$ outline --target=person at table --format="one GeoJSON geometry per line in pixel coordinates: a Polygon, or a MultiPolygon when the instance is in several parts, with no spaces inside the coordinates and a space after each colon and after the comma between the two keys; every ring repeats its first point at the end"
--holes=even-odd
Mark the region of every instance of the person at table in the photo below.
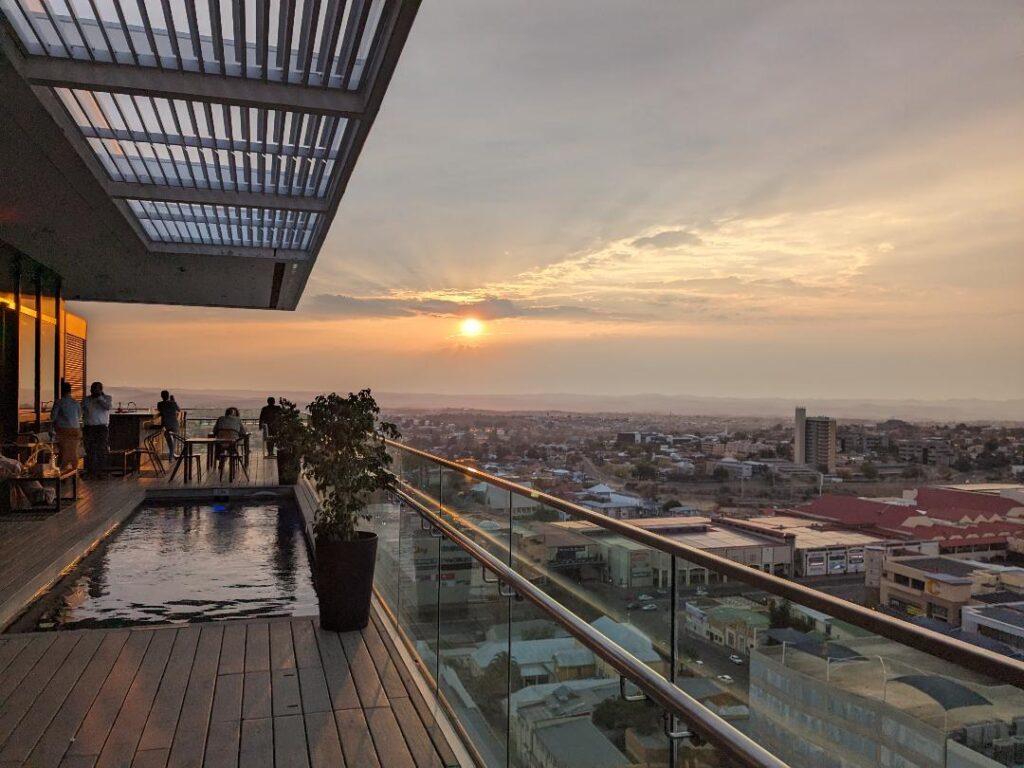
{"type": "Polygon", "coordinates": [[[282,411],[281,407],[277,405],[274,397],[268,397],[266,406],[261,409],[259,417],[259,426],[265,437],[266,456],[270,457],[275,455],[275,451],[277,427],[282,411]]]}
{"type": "Polygon", "coordinates": [[[60,387],[61,397],[55,402],[51,411],[51,421],[54,427],[60,460],[60,469],[77,469],[79,464],[79,447],[82,437],[81,422],[82,410],[80,404],[72,395],[72,385],[67,382],[62,382],[60,387]]]}
{"type": "Polygon", "coordinates": [[[173,462],[175,458],[175,445],[172,432],[175,436],[179,431],[179,416],[180,408],[168,391],[164,389],[160,394],[161,400],[156,404],[161,426],[164,431],[170,461],[173,462]]]}
{"type": "Polygon", "coordinates": [[[82,401],[83,419],[83,435],[86,454],[86,469],[90,477],[102,478],[106,471],[109,449],[109,422],[112,405],[112,398],[104,393],[102,383],[97,381],[90,386],[90,394],[82,401]]]}
{"type": "Polygon", "coordinates": [[[217,440],[216,447],[216,456],[222,466],[228,454],[235,452],[237,441],[245,436],[247,432],[241,419],[239,410],[234,407],[228,407],[223,416],[219,417],[214,424],[213,435],[217,440]]]}

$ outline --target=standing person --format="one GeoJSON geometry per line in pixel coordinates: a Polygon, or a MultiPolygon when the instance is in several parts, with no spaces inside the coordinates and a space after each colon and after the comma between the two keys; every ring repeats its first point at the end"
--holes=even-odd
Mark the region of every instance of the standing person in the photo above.
{"type": "Polygon", "coordinates": [[[79,462],[79,445],[82,437],[81,422],[82,413],[80,404],[71,396],[72,386],[67,382],[62,382],[60,387],[61,397],[54,403],[51,413],[51,420],[56,433],[56,439],[59,451],[61,469],[69,468],[77,470],[79,462]]]}
{"type": "Polygon", "coordinates": [[[165,435],[170,462],[173,462],[175,457],[174,443],[172,435],[179,433],[179,416],[180,408],[168,391],[164,390],[160,393],[161,399],[156,406],[165,435]]]}
{"type": "Polygon", "coordinates": [[[266,456],[270,457],[275,455],[275,450],[277,429],[277,425],[281,416],[282,408],[277,405],[274,397],[268,397],[267,401],[267,405],[262,408],[259,417],[259,426],[264,435],[265,443],[266,456]]]}
{"type": "Polygon", "coordinates": [[[109,422],[112,405],[112,397],[103,393],[103,384],[95,381],[90,388],[90,395],[84,399],[82,404],[84,424],[83,431],[86,454],[86,468],[90,477],[102,478],[106,471],[107,459],[109,448],[109,422]]]}

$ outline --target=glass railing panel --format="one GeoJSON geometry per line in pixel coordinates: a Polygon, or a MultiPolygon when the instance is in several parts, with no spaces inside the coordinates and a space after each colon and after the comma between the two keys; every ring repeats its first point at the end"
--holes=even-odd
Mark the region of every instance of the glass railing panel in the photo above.
{"type": "MultiPolygon", "coordinates": [[[[666,736],[663,710],[645,700],[627,701],[621,697],[619,674],[596,654],[574,638],[544,612],[525,600],[512,600],[509,657],[509,694],[506,706],[509,716],[510,766],[529,768],[542,765],[623,766],[718,765],[713,750],[706,750],[709,762],[672,762],[673,742],[666,736]]],[[[640,700],[637,687],[627,683],[626,694],[640,700]]]]}
{"type": "Polygon", "coordinates": [[[445,468],[443,472],[441,491],[443,502],[442,508],[446,521],[477,544],[504,562],[509,563],[510,548],[508,535],[511,517],[511,505],[512,495],[508,490],[468,472],[445,468]]]}
{"type": "Polygon", "coordinates": [[[666,678],[670,678],[673,654],[671,596],[672,575],[670,557],[661,552],[616,535],[582,519],[574,518],[529,496],[514,493],[512,501],[512,567],[539,588],[614,642],[628,650],[666,678]]]}
{"type": "Polygon", "coordinates": [[[376,493],[366,511],[370,519],[361,525],[362,529],[374,532],[378,537],[374,584],[381,597],[394,611],[399,603],[399,576],[401,572],[401,506],[397,498],[391,494],[376,493]]]}
{"type": "MultiPolygon", "coordinates": [[[[1024,690],[868,630],[816,609],[783,599],[745,581],[677,558],[676,633],[677,685],[698,699],[742,732],[791,765],[850,766],[902,765],[994,767],[1024,765],[1024,690]]],[[[861,603],[876,604],[854,585],[843,590],[861,603]]],[[[754,554],[734,549],[733,555],[739,562],[754,554]]],[[[771,568],[771,562],[745,563],[748,567],[771,568]]]]}
{"type": "Polygon", "coordinates": [[[508,694],[508,636],[510,599],[502,593],[492,574],[485,574],[477,561],[445,537],[441,543],[439,662],[438,671],[439,692],[460,722],[467,737],[488,766],[507,766],[508,721],[504,704],[508,694]]]}
{"type": "MultiPolygon", "coordinates": [[[[407,504],[401,504],[399,510],[399,546],[397,582],[398,586],[398,603],[394,606],[400,627],[406,634],[430,675],[436,680],[437,672],[439,617],[441,538],[426,525],[417,511],[407,504]]],[[[375,578],[378,582],[382,577],[378,574],[375,578]]]]}
{"type": "Polygon", "coordinates": [[[405,490],[413,495],[418,501],[434,511],[439,511],[440,507],[442,472],[441,466],[427,458],[396,448],[392,448],[391,453],[393,460],[391,469],[395,476],[402,481],[405,490]]]}

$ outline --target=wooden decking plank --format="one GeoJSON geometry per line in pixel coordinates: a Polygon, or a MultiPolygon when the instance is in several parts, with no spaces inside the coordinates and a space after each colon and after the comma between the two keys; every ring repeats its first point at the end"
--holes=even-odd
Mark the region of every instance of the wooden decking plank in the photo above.
{"type": "Polygon", "coordinates": [[[33,636],[32,641],[17,655],[0,676],[0,705],[3,705],[50,647],[56,639],[55,633],[33,636]]]}
{"type": "Polygon", "coordinates": [[[169,754],[169,749],[153,749],[149,750],[140,750],[136,752],[132,763],[131,768],[165,768],[169,754]]]}
{"type": "Polygon", "coordinates": [[[179,717],[200,636],[200,628],[197,624],[178,630],[165,673],[138,746],[139,751],[148,751],[169,750],[172,744],[177,721],[179,717]]]}
{"type": "Polygon", "coordinates": [[[451,763],[446,763],[437,750],[426,726],[422,721],[418,712],[408,698],[397,698],[391,700],[391,705],[411,754],[418,768],[443,768],[447,765],[456,765],[453,755],[451,763]]]}
{"type": "MultiPolygon", "coordinates": [[[[239,751],[241,727],[241,720],[227,720],[211,722],[203,764],[204,768],[237,768],[239,764],[239,751]]],[[[242,768],[247,768],[244,764],[242,768]]]]}
{"type": "Polygon", "coordinates": [[[302,709],[304,713],[332,711],[332,704],[323,667],[300,667],[298,670],[302,709]]]}
{"type": "Polygon", "coordinates": [[[393,709],[389,707],[376,707],[364,709],[364,714],[372,736],[381,763],[388,768],[415,768],[415,762],[404,739],[393,709]]]}
{"type": "Polygon", "coordinates": [[[137,747],[164,674],[176,635],[176,630],[161,630],[152,632],[153,636],[138,672],[131,686],[97,761],[98,768],[130,768],[137,747]]]}
{"type": "Polygon", "coordinates": [[[0,646],[0,675],[6,668],[29,643],[29,637],[24,635],[19,636],[13,636],[6,638],[2,646],[0,646]]]}
{"type": "Polygon", "coordinates": [[[131,633],[123,630],[106,633],[100,646],[60,708],[34,746],[28,759],[29,765],[50,766],[57,765],[68,748],[70,741],[89,712],[102,687],[124,650],[131,633]]]}
{"type": "Polygon", "coordinates": [[[375,625],[372,621],[362,632],[364,641],[374,662],[386,694],[389,699],[407,696],[407,692],[399,674],[396,664],[381,638],[375,625]]]}
{"type": "Polygon", "coordinates": [[[243,712],[242,716],[244,720],[271,718],[272,714],[271,679],[271,671],[256,671],[244,673],[243,700],[243,712]]]}
{"type": "Polygon", "coordinates": [[[240,720],[242,716],[242,704],[244,680],[244,674],[217,675],[211,718],[211,722],[219,722],[235,720],[240,720]]]}
{"type": "Polygon", "coordinates": [[[391,635],[386,629],[382,620],[375,612],[372,616],[372,620],[389,653],[396,661],[399,673],[406,688],[409,700],[413,705],[442,760],[445,765],[457,765],[458,761],[447,738],[436,722],[432,706],[424,699],[413,677],[412,673],[404,661],[391,635]]]}
{"type": "Polygon", "coordinates": [[[152,638],[152,632],[132,632],[118,659],[96,697],[67,752],[67,756],[80,756],[85,755],[98,756],[142,662],[152,638]]]}
{"type": "Polygon", "coordinates": [[[384,689],[363,638],[359,632],[346,632],[339,634],[355,683],[361,705],[365,709],[384,706],[388,704],[384,689]]]}
{"type": "Polygon", "coordinates": [[[274,717],[302,714],[302,703],[299,683],[298,670],[294,669],[273,670],[272,674],[272,708],[274,717]]]}
{"type": "Polygon", "coordinates": [[[269,624],[271,669],[277,670],[284,669],[293,669],[297,666],[292,642],[291,621],[278,621],[269,624]]]}
{"type": "Polygon", "coordinates": [[[21,719],[17,726],[6,739],[0,752],[0,764],[10,761],[24,762],[83,673],[104,638],[104,634],[86,632],[47,685],[21,719]]]}
{"type": "Polygon", "coordinates": [[[243,720],[241,726],[241,734],[239,756],[239,765],[245,768],[274,768],[273,722],[271,718],[243,720]]]}
{"type": "Polygon", "coordinates": [[[304,720],[300,714],[273,718],[274,752],[275,768],[309,768],[304,720]]]}
{"type": "Polygon", "coordinates": [[[296,619],[291,622],[296,664],[299,668],[308,667],[318,667],[322,664],[317,644],[314,627],[312,619],[296,619]]]}
{"type": "Polygon", "coordinates": [[[267,623],[261,622],[247,625],[245,663],[245,672],[270,671],[269,628],[267,623]]]}
{"type": "Polygon", "coordinates": [[[49,647],[39,660],[22,680],[12,694],[0,709],[0,745],[5,742],[45,688],[81,639],[80,633],[69,633],[60,636],[49,647]]]}
{"type": "Polygon", "coordinates": [[[331,711],[319,711],[315,712],[307,712],[304,716],[306,734],[311,768],[345,768],[346,764],[344,759],[335,719],[331,711]]]}
{"type": "Polygon", "coordinates": [[[246,643],[246,625],[241,622],[226,622],[225,627],[220,661],[219,674],[228,674],[243,673],[245,669],[246,643]]]}
{"type": "Polygon", "coordinates": [[[316,637],[323,662],[324,673],[334,710],[359,708],[360,704],[354,681],[339,636],[335,633],[317,628],[316,637]]]}
{"type": "Polygon", "coordinates": [[[61,760],[59,768],[94,768],[96,760],[96,755],[67,755],[61,760]]]}
{"type": "Polygon", "coordinates": [[[361,768],[380,768],[380,764],[366,720],[362,711],[358,709],[335,710],[334,714],[346,765],[361,768]]]}
{"type": "Polygon", "coordinates": [[[193,767],[202,763],[207,733],[209,725],[224,626],[217,624],[207,624],[202,627],[198,646],[168,762],[170,768],[193,767]]]}

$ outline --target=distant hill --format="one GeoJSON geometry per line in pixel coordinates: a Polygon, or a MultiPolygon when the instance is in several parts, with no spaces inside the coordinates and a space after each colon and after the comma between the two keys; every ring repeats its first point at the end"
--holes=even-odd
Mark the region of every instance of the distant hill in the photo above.
{"type": "MultiPolygon", "coordinates": [[[[428,393],[398,393],[378,391],[374,394],[384,409],[458,409],[512,411],[559,411],[589,413],[636,413],[705,416],[757,416],[773,418],[791,418],[796,405],[806,406],[809,414],[823,414],[845,419],[874,421],[895,418],[913,421],[940,421],[1024,422],[1024,398],[1004,401],[969,399],[929,400],[748,398],[724,398],[661,394],[591,395],[564,393],[451,395],[428,393]]],[[[303,405],[319,392],[310,390],[274,391],[174,389],[175,398],[183,408],[213,408],[234,405],[240,408],[253,408],[263,404],[268,394],[287,397],[303,405]]],[[[132,401],[141,406],[155,404],[159,394],[157,389],[123,386],[107,388],[116,403],[132,401]]]]}

